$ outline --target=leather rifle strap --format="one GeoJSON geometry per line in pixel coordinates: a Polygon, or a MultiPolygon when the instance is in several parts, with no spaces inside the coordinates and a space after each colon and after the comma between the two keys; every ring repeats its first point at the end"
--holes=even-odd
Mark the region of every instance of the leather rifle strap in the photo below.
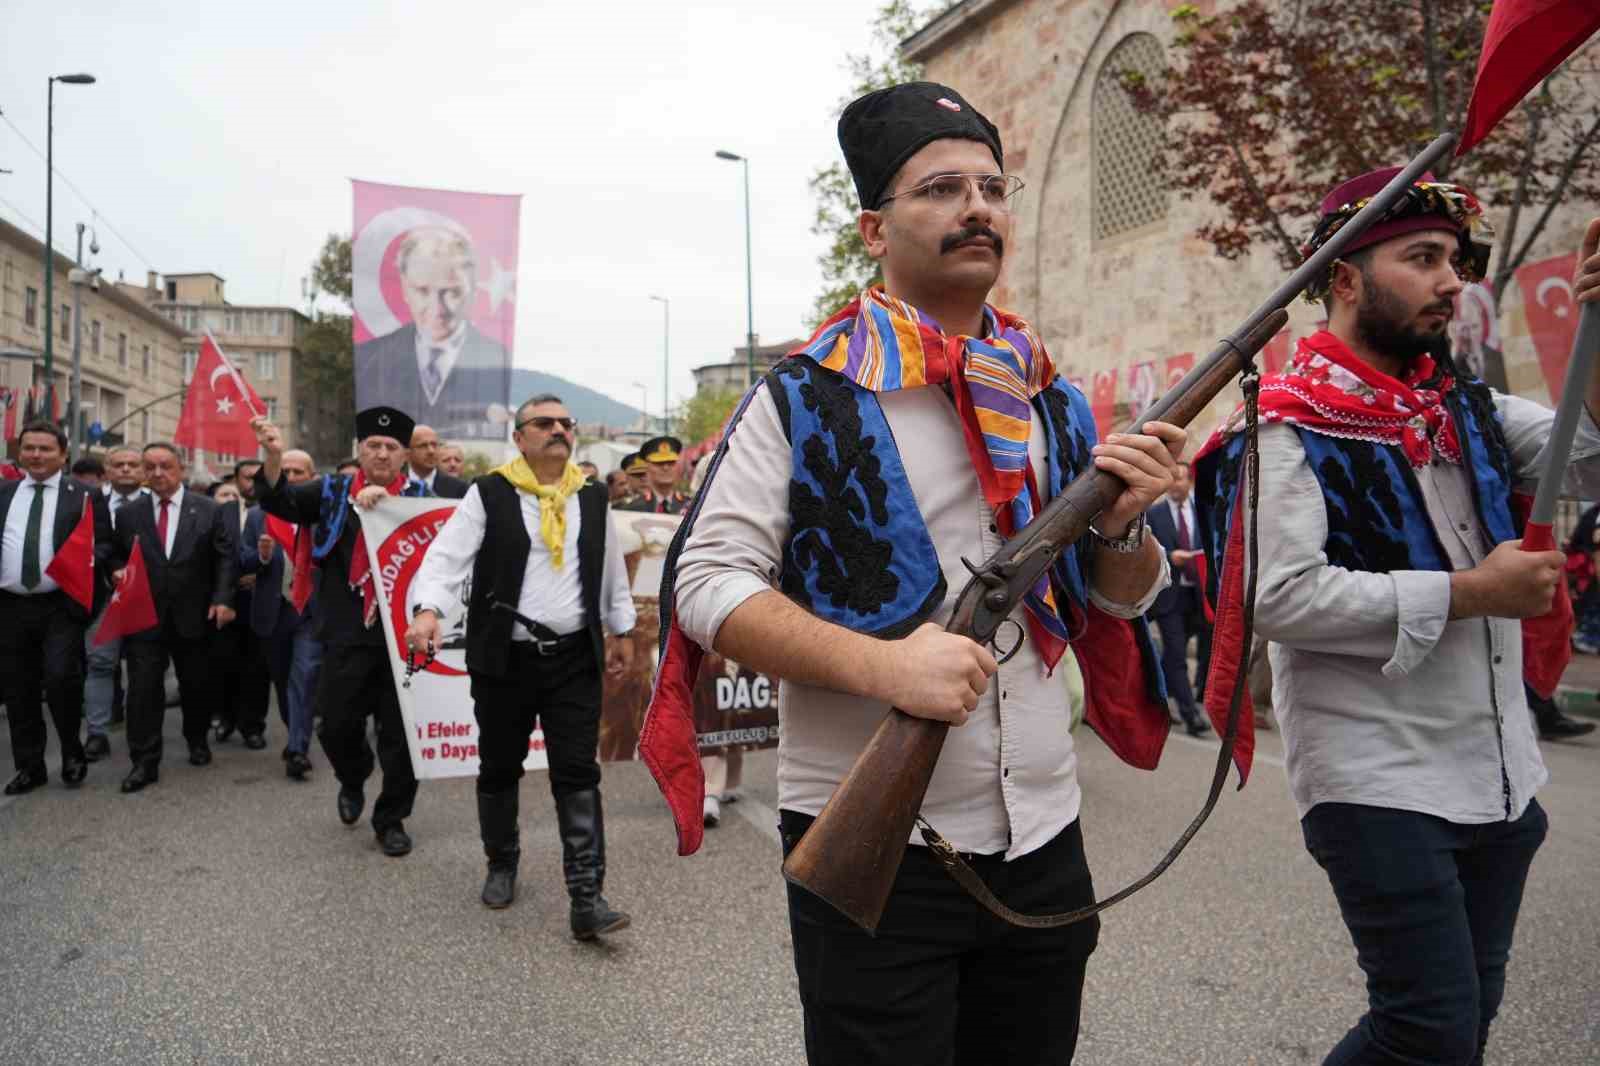
{"type": "Polygon", "coordinates": [[[1258,443],[1258,401],[1260,376],[1252,364],[1240,380],[1244,396],[1246,445],[1245,464],[1248,498],[1247,550],[1239,565],[1249,565],[1243,616],[1243,635],[1234,688],[1211,786],[1203,807],[1175,843],[1148,873],[1114,894],[1085,907],[1050,915],[1026,915],[1011,909],[1001,902],[954,848],[919,814],[917,824],[925,843],[950,876],[990,912],[1010,924],[1026,928],[1054,928],[1082,921],[1125,899],[1151,883],[1170,867],[1205,823],[1219,799],[1229,773],[1244,695],[1248,688],[1248,673],[1253,637],[1253,618],[1256,599],[1257,519],[1259,458],[1258,443]]]}

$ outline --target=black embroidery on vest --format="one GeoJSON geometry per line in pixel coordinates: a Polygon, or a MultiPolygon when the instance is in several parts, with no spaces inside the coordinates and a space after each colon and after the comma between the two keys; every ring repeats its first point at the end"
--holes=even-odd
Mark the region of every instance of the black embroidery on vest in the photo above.
{"type": "Polygon", "coordinates": [[[791,540],[794,566],[785,568],[781,590],[806,608],[813,604],[803,576],[814,571],[817,591],[828,598],[832,606],[870,615],[896,599],[900,579],[888,569],[894,548],[890,540],[875,538],[864,523],[869,518],[880,527],[888,523],[888,486],[881,476],[879,459],[872,453],[877,438],[864,435],[852,388],[843,378],[825,371],[808,374],[800,365],[781,365],[773,372],[806,379],[798,391],[807,410],[815,413],[831,437],[837,460],[829,455],[828,442],[818,433],[801,442],[802,466],[822,490],[822,495],[798,478],[790,480],[791,540]]]}
{"type": "Polygon", "coordinates": [[[1053,494],[1058,494],[1067,487],[1071,480],[1088,467],[1090,460],[1090,446],[1086,437],[1076,429],[1071,418],[1069,397],[1058,388],[1047,388],[1039,394],[1050,428],[1050,436],[1059,443],[1061,460],[1059,474],[1059,484],[1054,486],[1053,494]]]}
{"type": "Polygon", "coordinates": [[[1350,461],[1349,473],[1334,455],[1322,459],[1317,473],[1325,491],[1325,507],[1329,528],[1325,549],[1330,565],[1355,570],[1383,573],[1414,567],[1409,547],[1403,539],[1392,536],[1387,530],[1403,528],[1405,520],[1401,502],[1394,490],[1388,468],[1379,456],[1378,445],[1362,441],[1341,441],[1341,450],[1350,461]]]}

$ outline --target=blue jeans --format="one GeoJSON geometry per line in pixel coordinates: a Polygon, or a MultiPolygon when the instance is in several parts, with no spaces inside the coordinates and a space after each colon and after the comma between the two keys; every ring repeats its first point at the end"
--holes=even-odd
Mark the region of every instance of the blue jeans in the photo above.
{"type": "Polygon", "coordinates": [[[314,637],[315,625],[311,620],[301,620],[292,630],[274,637],[269,647],[273,676],[278,695],[280,716],[287,727],[286,751],[306,754],[311,740],[315,693],[322,660],[322,643],[314,637]]]}
{"type": "Polygon", "coordinates": [[[1506,965],[1528,870],[1549,826],[1545,812],[1535,799],[1516,821],[1461,825],[1416,812],[1342,803],[1319,803],[1301,821],[1307,848],[1328,875],[1367,980],[1369,1010],[1324,1060],[1324,1066],[1471,1066],[1482,1062],[1489,1029],[1503,997],[1506,965]]]}
{"type": "Polygon", "coordinates": [[[88,736],[107,736],[111,724],[116,675],[121,668],[122,638],[118,638],[98,646],[93,644],[104,616],[104,610],[95,618],[85,634],[86,668],[84,691],[84,713],[88,736]]]}

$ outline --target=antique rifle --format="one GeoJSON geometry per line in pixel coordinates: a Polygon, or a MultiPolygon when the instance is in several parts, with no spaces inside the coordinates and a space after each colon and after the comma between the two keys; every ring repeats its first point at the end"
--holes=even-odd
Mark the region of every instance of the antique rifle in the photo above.
{"type": "MultiPolygon", "coordinates": [[[[850,771],[783,865],[785,879],[823,899],[869,932],[875,931],[890,893],[949,726],[891,708],[850,771]]],[[[1455,146],[1454,134],[1439,136],[1178,383],[1132,422],[1134,432],[1152,420],[1187,426],[1236,375],[1252,369],[1254,356],[1286,324],[1288,303],[1332,265],[1349,243],[1386,214],[1412,184],[1455,146]]],[[[981,566],[963,560],[973,576],[958,596],[947,630],[989,645],[1002,624],[1053,562],[1126,487],[1122,479],[1094,468],[1077,478],[981,566]]],[[[1083,919],[1149,883],[1170,865],[1209,815],[1226,780],[1240,703],[1237,690],[1207,804],[1182,837],[1149,875],[1105,900],[1066,915],[1032,918],[999,908],[955,854],[924,822],[923,834],[959,882],[1004,919],[1025,925],[1050,926],[1083,919]]],[[[1247,664],[1250,644],[1248,622],[1239,674],[1247,664]]]]}

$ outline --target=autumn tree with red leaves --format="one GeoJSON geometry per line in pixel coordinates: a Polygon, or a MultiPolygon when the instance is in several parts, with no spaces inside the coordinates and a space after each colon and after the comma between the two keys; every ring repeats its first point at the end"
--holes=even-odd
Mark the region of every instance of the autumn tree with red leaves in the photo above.
{"type": "MultiPolygon", "coordinates": [[[[1223,259],[1237,259],[1259,245],[1273,250],[1287,270],[1297,264],[1323,194],[1344,178],[1409,159],[1441,131],[1460,129],[1470,97],[1490,2],[1481,0],[1245,0],[1215,14],[1184,3],[1171,12],[1177,30],[1166,75],[1152,80],[1127,72],[1121,81],[1139,108],[1164,118],[1167,135],[1160,162],[1164,180],[1186,200],[1203,195],[1221,210],[1196,231],[1223,259]]],[[[1490,285],[1498,297],[1563,202],[1600,200],[1600,96],[1594,52],[1586,49],[1570,59],[1467,156],[1442,163],[1435,176],[1464,184],[1499,213],[1490,285]]],[[[1503,361],[1493,352],[1484,377],[1499,388],[1507,387],[1503,361]]]]}

